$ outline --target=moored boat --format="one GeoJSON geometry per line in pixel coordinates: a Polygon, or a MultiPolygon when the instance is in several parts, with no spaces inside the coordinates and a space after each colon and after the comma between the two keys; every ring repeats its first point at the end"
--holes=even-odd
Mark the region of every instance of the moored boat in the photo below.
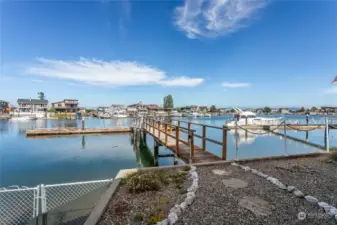
{"type": "Polygon", "coordinates": [[[256,114],[250,111],[243,111],[240,109],[236,107],[234,107],[232,108],[236,111],[235,112],[234,118],[228,121],[227,121],[226,125],[230,127],[234,127],[237,125],[236,124],[240,126],[247,125],[254,125],[258,126],[271,125],[280,125],[283,121],[283,117],[274,118],[258,117],[257,118],[256,114]]]}
{"type": "Polygon", "coordinates": [[[33,120],[37,120],[37,117],[35,116],[22,116],[20,117],[11,117],[10,120],[13,121],[24,121],[33,120]]]}

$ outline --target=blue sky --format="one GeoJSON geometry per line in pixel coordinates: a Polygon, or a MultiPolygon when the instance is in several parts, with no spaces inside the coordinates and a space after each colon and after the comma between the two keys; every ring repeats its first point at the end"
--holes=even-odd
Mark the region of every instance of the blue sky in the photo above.
{"type": "Polygon", "coordinates": [[[37,92],[43,91],[50,102],[71,98],[79,99],[81,105],[91,107],[121,103],[130,104],[139,102],[161,104],[164,95],[173,94],[176,106],[195,104],[203,105],[256,107],[265,106],[308,106],[336,105],[337,87],[330,83],[337,74],[337,1],[267,1],[229,0],[143,1],[114,1],[104,0],[98,1],[1,1],[1,59],[0,98],[15,104],[17,98],[37,97],[37,92]]]}

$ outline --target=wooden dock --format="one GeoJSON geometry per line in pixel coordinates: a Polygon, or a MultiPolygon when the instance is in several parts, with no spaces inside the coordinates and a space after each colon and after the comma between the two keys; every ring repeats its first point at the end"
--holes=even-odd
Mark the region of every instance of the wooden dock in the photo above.
{"type": "Polygon", "coordinates": [[[27,130],[25,135],[29,136],[54,135],[65,135],[84,134],[99,134],[116,133],[114,134],[123,133],[127,133],[131,132],[131,128],[121,127],[119,128],[87,128],[83,129],[77,128],[54,129],[43,129],[27,130]]]}
{"type": "MultiPolygon", "coordinates": [[[[305,124],[286,124],[286,126],[284,126],[283,124],[278,126],[276,125],[242,125],[238,128],[240,129],[255,130],[285,130],[283,129],[290,130],[308,131],[315,130],[320,130],[325,129],[325,125],[323,124],[312,125],[312,124],[307,125],[305,124]]],[[[235,126],[228,126],[228,129],[235,129],[235,126]]]]}
{"type": "MultiPolygon", "coordinates": [[[[179,121],[177,126],[172,124],[172,121],[169,123],[162,122],[151,118],[145,118],[144,120],[143,129],[142,129],[145,134],[149,134],[154,137],[156,143],[165,147],[173,152],[177,157],[181,159],[186,163],[201,163],[218,161],[226,159],[227,135],[227,129],[224,130],[224,142],[215,141],[206,137],[206,131],[207,125],[203,125],[203,136],[198,135],[194,134],[195,130],[190,129],[191,124],[189,124],[187,128],[181,126],[179,121]],[[206,141],[209,141],[223,146],[222,157],[213,154],[207,151],[206,146],[206,141]],[[200,147],[194,144],[194,138],[202,138],[202,146],[200,147]],[[183,139],[179,136],[181,132],[187,133],[188,140],[183,139]],[[173,127],[176,132],[172,132],[169,128],[173,127]]],[[[222,129],[221,127],[217,127],[218,129],[222,129]]]]}

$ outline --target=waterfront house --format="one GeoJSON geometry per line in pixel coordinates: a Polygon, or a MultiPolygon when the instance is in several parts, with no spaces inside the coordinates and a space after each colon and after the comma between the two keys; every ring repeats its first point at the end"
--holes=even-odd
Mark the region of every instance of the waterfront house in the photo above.
{"type": "Polygon", "coordinates": [[[198,106],[197,111],[204,113],[205,113],[209,112],[210,108],[206,106],[198,106]]]}
{"type": "Polygon", "coordinates": [[[56,112],[77,112],[79,108],[78,107],[78,100],[74,99],[65,99],[62,101],[52,103],[52,108],[54,108],[56,112]]]}
{"type": "Polygon", "coordinates": [[[8,113],[9,111],[9,103],[5,101],[1,100],[0,101],[0,113],[8,113]]]}
{"type": "Polygon", "coordinates": [[[18,99],[17,103],[18,103],[19,108],[18,109],[19,112],[32,113],[36,113],[45,112],[47,111],[48,101],[49,100],[31,99],[18,99]]]}
{"type": "Polygon", "coordinates": [[[279,111],[281,114],[289,114],[290,112],[288,108],[280,108],[279,111]]]}

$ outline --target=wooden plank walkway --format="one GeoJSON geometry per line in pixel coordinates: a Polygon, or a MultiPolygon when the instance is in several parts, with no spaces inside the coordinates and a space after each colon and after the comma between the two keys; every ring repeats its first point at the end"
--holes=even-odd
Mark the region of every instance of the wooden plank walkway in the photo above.
{"type": "MultiPolygon", "coordinates": [[[[154,133],[153,134],[153,130],[149,131],[148,129],[144,129],[145,132],[149,134],[155,138],[157,142],[169,149],[173,152],[181,159],[186,163],[190,163],[190,147],[187,141],[183,139],[180,138],[179,145],[178,144],[179,152],[177,155],[176,138],[174,138],[169,135],[167,135],[167,144],[165,144],[166,140],[166,137],[165,130],[162,130],[160,134],[160,139],[159,137],[159,133],[157,129],[156,128],[154,133]]],[[[222,158],[211,153],[206,150],[201,149],[198,145],[194,145],[194,156],[192,159],[192,163],[196,163],[211,162],[218,161],[222,160],[222,158]]]]}
{"type": "Polygon", "coordinates": [[[64,135],[83,134],[96,134],[101,133],[99,134],[114,133],[127,133],[131,132],[131,128],[122,127],[118,127],[120,128],[98,128],[100,129],[94,128],[87,128],[83,129],[77,128],[54,129],[43,129],[27,130],[26,133],[27,136],[49,135],[64,135]]]}

